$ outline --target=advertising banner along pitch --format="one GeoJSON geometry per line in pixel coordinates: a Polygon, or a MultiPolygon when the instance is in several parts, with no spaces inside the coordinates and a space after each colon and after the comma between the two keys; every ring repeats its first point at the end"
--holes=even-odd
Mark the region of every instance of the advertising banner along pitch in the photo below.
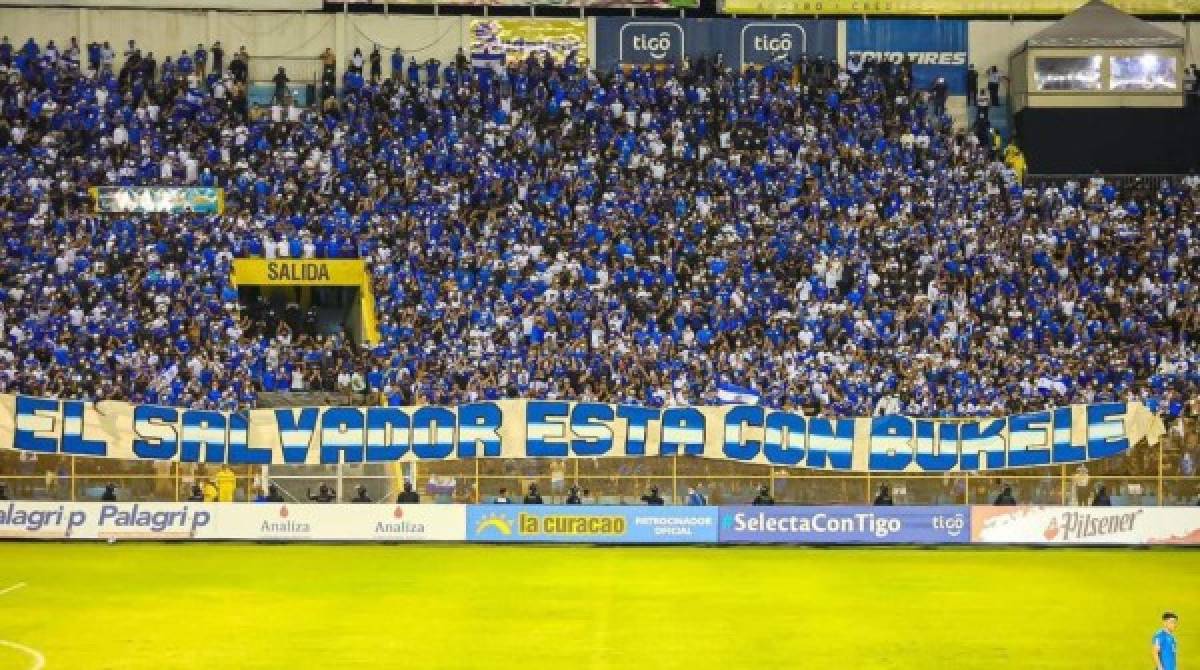
{"type": "Polygon", "coordinates": [[[681,507],[677,506],[643,507],[557,505],[470,505],[467,512],[467,540],[489,542],[639,543],[715,543],[717,539],[717,507],[681,507]]]}
{"type": "Polygon", "coordinates": [[[466,505],[397,505],[233,503],[64,503],[49,501],[15,501],[0,503],[0,538],[31,539],[205,540],[407,541],[461,541],[465,539],[466,505]]]}
{"type": "Polygon", "coordinates": [[[131,404],[119,401],[83,402],[0,394],[0,447],[29,452],[138,460],[243,464],[318,464],[449,460],[467,458],[566,458],[690,456],[766,465],[857,472],[920,472],[975,471],[1077,463],[1121,454],[1142,440],[1156,444],[1165,431],[1161,419],[1138,402],[1080,405],[1004,417],[966,420],[912,418],[898,415],[838,419],[815,417],[753,405],[735,405],[657,408],[587,402],[504,400],[452,406],[384,407],[305,407],[226,412],[131,404]]]}
{"type": "Polygon", "coordinates": [[[1200,544],[1200,507],[1068,507],[1044,506],[1000,507],[978,506],[972,508],[971,541],[979,543],[1058,545],[1131,544],[1168,544],[1191,545],[1200,544]]]}
{"type": "Polygon", "coordinates": [[[833,59],[837,56],[837,21],[794,20],[786,21],[731,19],[657,19],[610,17],[597,17],[596,22],[596,49],[597,65],[604,70],[620,64],[655,65],[678,63],[685,55],[694,62],[702,57],[712,59],[719,52],[730,67],[739,68],[750,65],[761,65],[778,60],[794,61],[805,54],[833,59]]]}
{"type": "Polygon", "coordinates": [[[968,24],[963,20],[905,19],[855,19],[846,21],[847,57],[871,57],[876,61],[888,61],[899,63],[907,55],[914,64],[913,75],[915,87],[920,90],[929,90],[938,77],[944,77],[951,95],[965,95],[968,63],[968,24]]]}
{"type": "Polygon", "coordinates": [[[866,507],[848,506],[826,507],[782,507],[743,506],[720,508],[719,539],[721,543],[863,544],[963,544],[970,540],[970,508],[961,506],[899,507],[866,507]]]}

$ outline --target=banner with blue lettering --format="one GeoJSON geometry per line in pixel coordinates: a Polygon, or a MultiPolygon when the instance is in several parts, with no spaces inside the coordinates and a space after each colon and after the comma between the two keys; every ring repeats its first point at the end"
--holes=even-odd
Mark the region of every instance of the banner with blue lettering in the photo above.
{"type": "Polygon", "coordinates": [[[676,63],[686,54],[694,63],[702,56],[712,59],[719,51],[727,65],[736,69],[746,65],[762,65],[782,58],[792,63],[804,54],[832,59],[837,58],[837,22],[832,20],[675,19],[598,17],[596,21],[596,55],[598,67],[609,70],[619,64],[650,65],[676,63]]]}
{"type": "Polygon", "coordinates": [[[638,507],[564,505],[496,505],[468,505],[466,534],[468,541],[489,542],[642,543],[716,543],[718,538],[717,525],[718,511],[717,507],[686,507],[682,506],[638,507]]]}
{"type": "Polygon", "coordinates": [[[918,19],[847,19],[847,56],[872,56],[876,61],[887,60],[899,63],[906,53],[914,61],[913,76],[915,87],[922,90],[930,89],[938,77],[945,77],[951,95],[965,95],[968,45],[968,23],[962,20],[918,19]]]}
{"type": "Polygon", "coordinates": [[[321,464],[495,458],[568,458],[690,456],[775,466],[856,472],[920,472],[975,471],[1077,463],[1121,454],[1142,440],[1157,443],[1165,431],[1162,420],[1138,402],[1079,405],[1003,417],[972,419],[929,419],[892,415],[852,418],[807,417],[799,413],[751,405],[656,408],[602,403],[537,400],[506,400],[451,406],[385,407],[315,407],[263,409],[235,413],[132,404],[118,401],[83,402],[0,394],[0,447],[28,452],[142,460],[244,464],[321,464]]]}
{"type": "Polygon", "coordinates": [[[891,507],[783,507],[740,506],[720,508],[719,539],[721,543],[864,544],[942,544],[967,543],[971,539],[969,507],[963,506],[891,507]]]}

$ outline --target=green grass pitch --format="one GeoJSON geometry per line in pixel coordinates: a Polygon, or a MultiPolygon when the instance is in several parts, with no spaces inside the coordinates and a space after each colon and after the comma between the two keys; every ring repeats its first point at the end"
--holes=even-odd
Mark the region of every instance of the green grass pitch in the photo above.
{"type": "MultiPolygon", "coordinates": [[[[0,639],[42,652],[48,669],[363,668],[600,668],[1025,669],[1149,669],[1149,641],[1163,609],[1179,610],[1181,667],[1200,665],[1200,552],[1181,550],[876,549],[567,547],[190,544],[67,544],[1,543],[0,590],[24,581],[25,585],[0,595],[0,639]]],[[[35,661],[28,653],[0,645],[0,670],[30,668],[35,661]]]]}

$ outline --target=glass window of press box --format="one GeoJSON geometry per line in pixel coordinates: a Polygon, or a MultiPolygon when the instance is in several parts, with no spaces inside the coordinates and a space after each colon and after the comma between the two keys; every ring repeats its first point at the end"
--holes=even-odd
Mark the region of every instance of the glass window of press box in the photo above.
{"type": "Polygon", "coordinates": [[[1102,91],[1102,71],[1103,59],[1098,54],[1088,56],[1068,56],[1036,57],[1034,65],[1034,77],[1035,90],[1042,92],[1069,91],[1102,91]]]}
{"type": "Polygon", "coordinates": [[[1127,94],[1150,93],[1172,93],[1180,90],[1180,60],[1177,52],[1169,50],[1154,51],[1146,50],[1131,50],[1118,53],[1064,54],[1038,55],[1033,58],[1032,77],[1032,91],[1042,93],[1116,93],[1127,94]]]}
{"type": "Polygon", "coordinates": [[[1136,92],[1165,91],[1173,91],[1177,89],[1179,82],[1176,58],[1151,52],[1142,54],[1110,56],[1109,61],[1110,74],[1109,81],[1109,89],[1113,91],[1136,92]]]}

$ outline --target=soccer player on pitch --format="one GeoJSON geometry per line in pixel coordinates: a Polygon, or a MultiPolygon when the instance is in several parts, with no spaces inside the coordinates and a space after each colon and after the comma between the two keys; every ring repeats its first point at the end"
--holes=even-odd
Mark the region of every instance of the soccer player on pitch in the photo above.
{"type": "Polygon", "coordinates": [[[1178,616],[1172,612],[1167,612],[1162,615],[1163,627],[1152,638],[1153,653],[1156,670],[1177,670],[1177,653],[1176,640],[1174,634],[1178,621],[1178,616]]]}

